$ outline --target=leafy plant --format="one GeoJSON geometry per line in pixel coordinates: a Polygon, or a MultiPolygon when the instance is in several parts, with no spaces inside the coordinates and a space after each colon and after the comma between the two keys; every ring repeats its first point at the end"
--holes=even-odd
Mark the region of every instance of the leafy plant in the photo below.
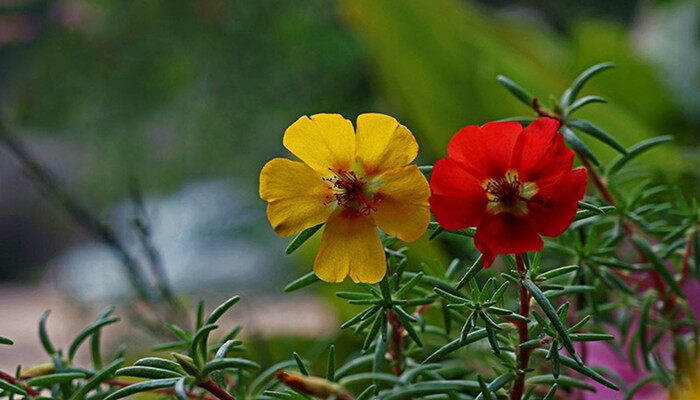
{"type": "MultiPolygon", "coordinates": [[[[655,137],[626,148],[592,122],[572,117],[579,109],[605,100],[596,96],[579,97],[582,87],[597,74],[612,67],[608,62],[588,68],[547,108],[515,81],[500,75],[497,80],[532,111],[533,116],[508,118],[526,123],[544,115],[559,121],[565,142],[574,149],[598,193],[579,202],[575,218],[564,235],[546,241],[543,251],[500,256],[504,264],[485,271],[482,257],[465,245],[464,256],[449,263],[422,263],[418,272],[409,270],[410,256],[395,236],[382,234],[388,272],[378,284],[359,283],[354,291],[337,291],[336,296],[359,310],[340,327],[364,338],[361,345],[345,361],[337,359],[334,345],[329,347],[327,361],[320,366],[305,360],[298,354],[265,368],[245,357],[245,343],[237,338],[242,327],[237,326],[216,340],[210,340],[224,314],[241,299],[235,295],[206,316],[200,302],[192,330],[172,322],[164,325],[174,341],[157,346],[155,350],[170,352],[169,356],[140,358],[131,365],[124,365],[123,349],[106,358],[100,348],[100,331],[119,321],[107,308],[96,321],[78,333],[65,352],[55,346],[46,331],[47,311],[39,322],[39,337],[49,362],[10,374],[0,371],[0,398],[32,398],[113,400],[142,392],[153,392],[182,399],[304,399],[308,397],[346,399],[544,399],[569,398],[583,391],[597,391],[594,382],[632,398],[639,389],[655,381],[672,393],[691,389],[700,349],[697,324],[682,288],[689,279],[700,279],[699,235],[700,219],[697,200],[684,197],[677,188],[655,183],[632,162],[640,155],[672,139],[668,136],[655,137]],[[644,376],[630,386],[610,369],[590,364],[587,358],[589,342],[608,342],[644,376]],[[589,135],[620,153],[606,166],[578,136],[589,135]],[[74,355],[89,339],[93,366],[81,367],[74,364],[74,355]]],[[[450,237],[451,243],[470,244],[478,229],[446,230],[432,221],[430,239],[450,237]]],[[[321,228],[315,225],[293,239],[286,253],[293,253],[321,228]]],[[[312,272],[287,285],[286,293],[320,282],[312,272]]],[[[433,166],[421,166],[422,173],[430,174],[433,166]]],[[[0,344],[11,345],[12,341],[0,336],[0,344]]]]}

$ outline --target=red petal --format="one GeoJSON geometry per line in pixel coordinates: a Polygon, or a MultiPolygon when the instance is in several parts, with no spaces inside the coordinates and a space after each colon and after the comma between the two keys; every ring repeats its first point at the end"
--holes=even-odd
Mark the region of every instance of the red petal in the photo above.
{"type": "Polygon", "coordinates": [[[568,228],[578,209],[578,201],[584,197],[587,181],[587,174],[585,169],[579,168],[562,175],[554,182],[544,187],[540,188],[533,198],[528,203],[529,217],[540,234],[552,237],[560,235],[568,228]]]}
{"type": "Polygon", "coordinates": [[[473,126],[467,126],[456,133],[449,143],[447,151],[449,156],[464,165],[466,169],[480,181],[490,178],[503,176],[510,166],[511,155],[517,139],[522,130],[521,124],[515,122],[490,122],[481,127],[473,126]]]}
{"type": "Polygon", "coordinates": [[[477,227],[476,234],[474,238],[474,242],[477,248],[482,252],[484,261],[484,267],[488,268],[497,254],[514,254],[541,250],[543,246],[543,242],[530,222],[527,218],[517,217],[509,213],[504,212],[496,215],[489,215],[483,218],[477,227]]]}
{"type": "Polygon", "coordinates": [[[563,173],[568,172],[573,166],[574,152],[566,147],[562,135],[558,133],[559,121],[551,118],[541,118],[528,125],[518,139],[513,153],[512,166],[518,170],[522,182],[535,182],[542,186],[546,185],[563,173]]]}
{"type": "Polygon", "coordinates": [[[437,221],[445,229],[452,230],[465,228],[477,225],[486,208],[487,200],[486,194],[479,181],[468,172],[456,161],[450,158],[444,158],[435,163],[431,176],[430,185],[433,193],[429,199],[430,204],[437,221]]]}
{"type": "MultiPolygon", "coordinates": [[[[481,252],[482,254],[482,265],[484,269],[488,269],[493,263],[498,254],[496,253],[491,252],[488,248],[484,247],[480,249],[478,244],[477,247],[481,252]]],[[[475,246],[476,244],[476,239],[475,241],[475,246]]]]}

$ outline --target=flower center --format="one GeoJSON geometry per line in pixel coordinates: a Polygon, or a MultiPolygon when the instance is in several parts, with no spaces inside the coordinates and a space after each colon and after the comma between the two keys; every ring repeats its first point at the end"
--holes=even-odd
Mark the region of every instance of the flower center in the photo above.
{"type": "Polygon", "coordinates": [[[369,215],[371,211],[376,211],[376,207],[373,203],[372,199],[365,194],[366,184],[354,171],[346,171],[342,169],[333,170],[329,168],[333,175],[332,177],[323,178],[323,180],[329,183],[331,192],[327,197],[327,201],[323,205],[328,205],[334,201],[344,208],[354,209],[365,215],[369,215]]]}
{"type": "Polygon", "coordinates": [[[517,170],[508,170],[504,177],[485,180],[483,184],[488,199],[487,212],[495,215],[501,212],[509,212],[519,216],[527,214],[528,210],[527,205],[529,199],[536,194],[538,189],[536,184],[532,182],[528,182],[522,183],[519,178],[517,170]]]}

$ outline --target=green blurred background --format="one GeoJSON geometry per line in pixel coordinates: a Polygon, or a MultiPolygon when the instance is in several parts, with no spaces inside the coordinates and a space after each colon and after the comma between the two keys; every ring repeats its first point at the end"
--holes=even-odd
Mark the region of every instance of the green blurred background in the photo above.
{"type": "MultiPolygon", "coordinates": [[[[253,287],[268,280],[276,293],[291,278],[308,269],[316,246],[308,244],[297,258],[283,257],[284,240],[273,236],[264,217],[264,203],[257,198],[257,174],[266,160],[287,154],[281,145],[283,130],[301,115],[336,111],[353,120],[359,113],[373,111],[391,114],[412,130],[421,145],[420,163],[430,163],[444,155],[448,139],[460,127],[506,117],[530,114],[495,81],[496,74],[506,74],[545,101],[553,94],[560,94],[577,74],[594,63],[612,60],[618,67],[593,79],[583,92],[607,97],[609,104],[588,106],[580,114],[616,136],[626,146],[653,135],[672,134],[677,140],[642,159],[654,173],[678,183],[687,194],[698,195],[698,129],[700,125],[700,55],[698,45],[700,13],[696,1],[552,1],[365,0],[349,1],[195,0],[144,1],[72,0],[0,0],[0,102],[3,119],[85,204],[106,214],[128,198],[130,182],[135,178],[154,206],[175,199],[194,183],[216,181],[240,198],[212,218],[243,220],[239,226],[222,228],[222,237],[262,244],[266,253],[249,260],[235,253],[220,260],[219,270],[244,270],[251,263],[266,263],[257,276],[243,282],[235,275],[220,275],[223,288],[253,287]]],[[[52,268],[64,267],[65,253],[91,240],[32,186],[10,154],[0,148],[0,280],[31,283],[44,280],[52,268]]],[[[421,241],[412,248],[417,260],[447,259],[459,254],[454,244],[421,241]]],[[[188,281],[188,271],[206,275],[209,263],[199,262],[195,250],[172,279],[188,281]]],[[[604,162],[611,160],[615,153],[591,140],[587,141],[604,162]]],[[[188,209],[194,220],[207,204],[198,205],[196,186],[188,209]]],[[[178,224],[167,227],[164,241],[181,239],[178,224]]],[[[75,275],[56,273],[59,284],[75,275]]],[[[183,291],[198,293],[197,287],[184,285],[183,291]]],[[[180,261],[182,257],[165,254],[165,259],[180,261]]]]}

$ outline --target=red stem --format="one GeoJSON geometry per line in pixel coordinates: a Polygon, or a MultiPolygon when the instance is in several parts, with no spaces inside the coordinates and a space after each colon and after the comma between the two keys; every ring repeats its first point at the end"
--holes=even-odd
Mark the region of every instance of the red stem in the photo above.
{"type": "Polygon", "coordinates": [[[221,400],[235,400],[235,398],[228,393],[217,385],[209,378],[207,381],[197,384],[200,387],[208,391],[215,396],[221,400]]]}
{"type": "Polygon", "coordinates": [[[11,375],[1,370],[0,371],[0,379],[2,379],[12,384],[20,386],[28,392],[31,396],[35,397],[40,395],[40,393],[34,389],[25,385],[21,382],[16,379],[11,375]]]}
{"type": "MultiPolygon", "coordinates": [[[[584,154],[576,151],[578,157],[592,179],[596,187],[602,196],[610,205],[615,206],[617,204],[607,185],[584,154]]],[[[657,272],[653,270],[649,270],[649,275],[654,284],[655,287],[660,294],[665,294],[665,287],[661,278],[657,272]]],[[[622,224],[623,228],[628,235],[633,235],[636,231],[635,227],[623,219],[622,224]]],[[[647,261],[646,258],[640,248],[636,244],[632,244],[642,261],[647,261]]]]}
{"type": "MultiPolygon", "coordinates": [[[[388,323],[392,326],[391,343],[388,350],[391,357],[395,362],[393,368],[393,372],[396,376],[400,376],[402,373],[401,365],[402,361],[403,343],[403,333],[405,329],[403,327],[400,323],[393,310],[387,310],[387,317],[388,323]]],[[[423,314],[432,304],[427,304],[419,307],[414,314],[417,315],[423,314]]]]}
{"type": "Polygon", "coordinates": [[[540,106],[539,102],[537,98],[533,98],[532,101],[532,106],[535,111],[538,115],[539,116],[552,118],[557,120],[560,122],[562,121],[561,116],[560,116],[555,113],[549,111],[540,106]]]}
{"type": "MultiPolygon", "coordinates": [[[[676,304],[676,296],[674,292],[667,296],[665,285],[657,271],[650,270],[649,275],[658,293],[664,297],[662,312],[664,314],[672,319],[676,319],[678,312],[678,308],[676,304]]],[[[577,155],[593,180],[595,185],[605,200],[615,207],[616,203],[606,184],[600,177],[587,158],[583,154],[576,152],[577,155]]],[[[687,278],[689,267],[689,258],[693,250],[692,240],[689,240],[682,260],[681,275],[678,282],[681,288],[687,278]]],[[[622,220],[622,226],[626,233],[631,236],[636,232],[636,227],[623,219],[622,220]]],[[[648,261],[641,249],[633,241],[633,245],[642,262],[648,261]]],[[[677,347],[674,353],[674,360],[678,368],[680,365],[677,347]]],[[[671,330],[674,335],[678,332],[679,327],[675,327],[671,330]]]]}
{"type": "Polygon", "coordinates": [[[392,328],[391,341],[389,348],[389,352],[392,358],[395,362],[393,369],[393,371],[396,376],[400,376],[402,373],[401,365],[402,361],[403,341],[403,328],[397,318],[393,310],[387,310],[387,319],[392,328]]]}
{"type": "Polygon", "coordinates": [[[605,200],[612,206],[616,206],[616,202],[604,181],[603,181],[586,156],[576,150],[576,153],[579,159],[588,172],[589,176],[592,178],[595,185],[605,200]]]}
{"type": "MultiPolygon", "coordinates": [[[[510,397],[511,400],[520,400],[524,391],[525,371],[528,367],[531,349],[527,348],[518,348],[518,357],[520,370],[517,374],[516,379],[511,390],[510,397]]],[[[517,268],[520,278],[519,301],[519,314],[527,319],[530,311],[530,294],[522,283],[526,270],[521,254],[515,254],[517,268]]],[[[514,321],[517,328],[520,344],[527,342],[529,338],[527,323],[522,321],[514,321]]]]}

